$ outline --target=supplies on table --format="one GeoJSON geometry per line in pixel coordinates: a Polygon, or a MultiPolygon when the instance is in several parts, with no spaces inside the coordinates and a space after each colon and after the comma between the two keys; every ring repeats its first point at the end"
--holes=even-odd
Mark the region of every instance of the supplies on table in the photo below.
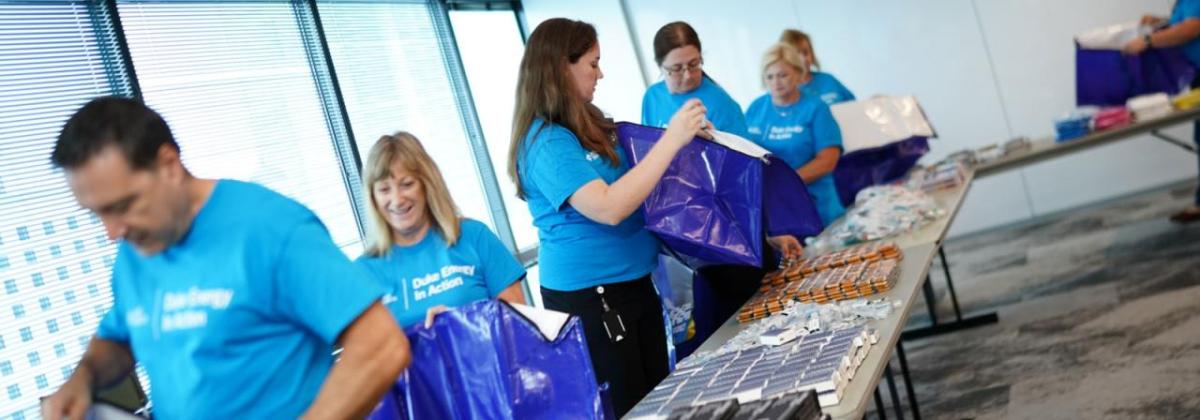
{"type": "Polygon", "coordinates": [[[1096,131],[1102,131],[1129,125],[1132,121],[1132,115],[1128,108],[1121,106],[1111,107],[1101,109],[1094,117],[1093,126],[1096,131]]]}
{"type": "Polygon", "coordinates": [[[668,416],[669,420],[748,420],[775,419],[798,420],[822,420],[825,416],[821,409],[816,392],[810,390],[805,392],[791,393],[768,399],[759,400],[742,405],[734,399],[715,402],[699,406],[678,408],[668,416]]]}
{"type": "Polygon", "coordinates": [[[1193,108],[1200,104],[1200,89],[1192,89],[1177,96],[1172,99],[1172,104],[1176,110],[1184,110],[1193,108]]]}
{"type": "Polygon", "coordinates": [[[975,165],[977,162],[977,157],[975,151],[971,150],[960,150],[949,155],[943,160],[948,161],[957,161],[961,162],[966,165],[975,165]]]}
{"type": "Polygon", "coordinates": [[[1013,138],[1004,144],[1003,151],[1005,156],[1018,152],[1030,150],[1032,147],[1031,141],[1026,137],[1021,137],[1013,138]]]}
{"type": "Polygon", "coordinates": [[[818,252],[828,249],[869,241],[886,238],[914,230],[944,216],[944,210],[940,209],[930,196],[918,190],[898,185],[874,186],[860,191],[853,207],[849,209],[843,218],[829,227],[820,237],[807,241],[811,245],[816,245],[818,252]]]}
{"type": "Polygon", "coordinates": [[[860,326],[848,329],[815,333],[783,346],[752,348],[716,357],[701,364],[682,366],[660,383],[632,410],[627,414],[627,418],[663,418],[679,409],[734,399],[743,405],[756,401],[808,390],[816,392],[820,406],[825,407],[837,404],[843,396],[845,388],[872,347],[878,340],[878,335],[872,330],[860,326]]]}
{"type": "Polygon", "coordinates": [[[595,377],[580,318],[563,313],[493,300],[484,300],[454,308],[435,317],[431,328],[419,323],[406,329],[414,360],[369,418],[376,420],[423,418],[451,419],[474,418],[505,419],[555,419],[567,413],[578,419],[604,419],[612,416],[602,389],[594,380],[579,380],[595,377]]]}
{"type": "Polygon", "coordinates": [[[980,148],[975,151],[976,159],[977,163],[986,163],[998,159],[1004,155],[1003,149],[999,145],[992,144],[980,148]]]}
{"type": "Polygon", "coordinates": [[[888,183],[903,177],[929,149],[928,139],[937,137],[936,133],[914,96],[877,96],[868,99],[840,103],[832,106],[831,111],[841,130],[843,147],[843,152],[833,173],[835,183],[839,198],[844,206],[849,206],[859,191],[870,186],[888,183]]]}
{"type": "Polygon", "coordinates": [[[1167,95],[1162,93],[1154,94],[1144,95],[1132,98],[1127,103],[1127,107],[1132,112],[1135,119],[1139,121],[1144,121],[1164,117],[1168,115],[1173,111],[1167,95]]]}
{"type": "MultiPolygon", "coordinates": [[[[715,264],[761,265],[764,236],[792,235],[798,238],[813,236],[821,232],[823,226],[802,179],[785,163],[752,142],[727,133],[714,132],[714,141],[697,139],[681,149],[642,206],[646,228],[657,236],[670,253],[692,268],[715,264]]],[[[634,166],[645,157],[662,136],[663,129],[628,123],[617,123],[616,133],[618,142],[634,166]]]]}
{"type": "Polygon", "coordinates": [[[841,265],[830,265],[832,260],[822,256],[768,275],[757,293],[748,300],[738,313],[738,321],[745,324],[783,311],[792,302],[816,303],[820,304],[868,296],[890,290],[898,279],[900,253],[896,251],[881,258],[861,259],[841,265]]]}
{"type": "Polygon", "coordinates": [[[1094,106],[1084,106],[1078,108],[1055,120],[1056,136],[1056,141],[1061,142],[1085,136],[1090,133],[1092,118],[1099,112],[1099,108],[1094,106]]]}
{"type": "Polygon", "coordinates": [[[911,188],[915,188],[930,193],[959,187],[965,182],[967,175],[966,165],[959,161],[952,160],[942,162],[930,167],[918,167],[910,173],[906,185],[911,188]]]}
{"type": "Polygon", "coordinates": [[[861,326],[872,320],[886,319],[902,301],[879,297],[878,298],[849,300],[823,304],[805,303],[793,301],[786,304],[781,312],[775,313],[763,319],[741,326],[738,333],[716,349],[711,351],[694,353],[680,363],[679,367],[686,367],[704,363],[708,360],[730,353],[765,345],[769,346],[782,345],[816,332],[838,330],[861,326]],[[774,339],[770,337],[784,334],[791,336],[774,339]]]}
{"type": "Polygon", "coordinates": [[[1087,31],[1076,36],[1076,83],[1077,105],[1117,106],[1125,104],[1126,100],[1135,96],[1153,93],[1175,94],[1185,89],[1193,78],[1195,71],[1179,48],[1151,48],[1138,55],[1126,55],[1121,50],[1125,44],[1152,32],[1152,28],[1140,25],[1135,21],[1087,31]]]}

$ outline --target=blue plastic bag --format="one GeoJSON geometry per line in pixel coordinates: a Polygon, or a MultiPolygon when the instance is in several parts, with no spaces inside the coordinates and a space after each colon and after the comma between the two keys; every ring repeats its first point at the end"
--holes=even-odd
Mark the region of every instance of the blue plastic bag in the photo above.
{"type": "Polygon", "coordinates": [[[507,303],[495,300],[484,300],[452,309],[437,316],[431,328],[419,324],[406,329],[414,360],[389,394],[393,399],[391,407],[385,398],[371,418],[378,420],[396,418],[427,419],[603,419],[612,417],[601,388],[596,382],[581,323],[577,317],[570,316],[555,337],[546,337],[537,325],[507,303]]]}
{"type": "Polygon", "coordinates": [[[1195,70],[1178,48],[1149,49],[1139,55],[1129,56],[1117,50],[1081,48],[1077,43],[1076,48],[1076,85],[1077,105],[1122,106],[1132,97],[1154,93],[1166,93],[1172,96],[1187,88],[1195,76],[1195,70]]]}
{"type": "Polygon", "coordinates": [[[858,150],[842,156],[837,163],[833,174],[836,188],[841,202],[847,209],[852,205],[858,192],[870,186],[885,184],[904,177],[923,155],[929,151],[928,138],[919,136],[874,148],[858,150]]]}
{"type": "MultiPolygon", "coordinates": [[[[762,260],[764,232],[773,235],[791,234],[801,240],[820,233],[822,226],[814,204],[801,179],[780,160],[772,158],[768,163],[709,141],[697,138],[680,151],[643,205],[647,229],[654,233],[674,255],[693,268],[716,264],[759,266],[762,260]]],[[[617,123],[617,139],[633,165],[640,162],[662,135],[662,129],[629,123],[617,123]]]]}

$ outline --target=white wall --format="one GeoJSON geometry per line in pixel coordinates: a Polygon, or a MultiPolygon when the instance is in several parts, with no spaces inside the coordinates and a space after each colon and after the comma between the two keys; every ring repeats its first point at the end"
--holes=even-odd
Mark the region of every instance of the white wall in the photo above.
{"type": "MultiPolygon", "coordinates": [[[[1080,30],[1135,19],[1145,12],[1168,13],[1171,0],[1000,0],[978,1],[950,0],[846,0],[834,2],[811,0],[767,0],[750,3],[718,0],[698,0],[682,4],[664,0],[631,0],[627,2],[635,36],[633,43],[647,60],[643,70],[655,80],[662,76],[653,61],[652,39],[659,26],[674,20],[686,20],[696,28],[704,45],[705,69],[743,105],[762,94],[758,65],[760,55],[785,28],[801,28],[811,34],[824,69],[834,74],[859,97],[881,94],[916,94],[939,133],[926,160],[933,161],[953,151],[996,143],[1021,135],[1037,138],[1052,135],[1053,119],[1074,107],[1074,55],[1072,35],[1080,30]]],[[[1196,176],[1195,157],[1148,138],[1139,138],[977,181],[950,234],[960,234],[1002,225],[1196,176]]],[[[602,34],[602,44],[606,49],[605,32],[628,34],[618,0],[524,3],[529,16],[561,15],[595,23],[602,34]]],[[[615,66],[636,65],[631,51],[625,60],[606,51],[601,65],[611,78],[619,70],[627,80],[637,80],[615,66]]],[[[607,92],[609,101],[633,101],[630,105],[608,103],[605,108],[640,105],[641,90],[619,94],[607,92]]],[[[1190,139],[1190,126],[1179,126],[1168,131],[1190,139]]],[[[633,83],[620,83],[619,88],[642,89],[633,83]]]]}

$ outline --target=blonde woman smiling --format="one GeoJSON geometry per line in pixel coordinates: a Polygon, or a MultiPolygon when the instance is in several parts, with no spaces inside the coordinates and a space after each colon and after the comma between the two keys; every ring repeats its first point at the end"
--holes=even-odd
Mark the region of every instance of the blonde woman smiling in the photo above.
{"type": "Polygon", "coordinates": [[[402,132],[379,138],[369,153],[363,181],[369,196],[370,229],[366,253],[356,261],[382,282],[389,292],[383,301],[402,326],[409,326],[425,318],[428,325],[435,314],[445,309],[483,299],[498,298],[509,302],[525,303],[521,284],[525,271],[487,226],[473,219],[461,218],[438,168],[416,138],[409,133],[402,132]]]}

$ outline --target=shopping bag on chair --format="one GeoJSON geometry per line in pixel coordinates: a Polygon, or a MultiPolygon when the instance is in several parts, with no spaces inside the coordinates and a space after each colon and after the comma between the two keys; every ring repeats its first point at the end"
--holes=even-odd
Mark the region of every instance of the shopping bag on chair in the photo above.
{"type": "MultiPolygon", "coordinates": [[[[643,205],[647,229],[656,235],[671,253],[692,268],[718,264],[758,266],[762,263],[764,234],[778,235],[789,234],[801,239],[819,234],[822,228],[812,200],[799,177],[780,160],[767,156],[767,152],[747,140],[725,133],[718,133],[723,144],[697,138],[679,152],[643,205]]],[[[663,134],[663,129],[622,122],[616,125],[618,141],[633,165],[639,163],[663,134]]]]}
{"type": "Polygon", "coordinates": [[[1195,70],[1179,48],[1157,48],[1149,49],[1138,55],[1126,55],[1120,50],[1126,43],[1150,32],[1150,28],[1141,26],[1136,21],[1087,31],[1076,36],[1076,86],[1077,106],[1093,105],[1100,106],[1122,106],[1132,97],[1155,93],[1174,95],[1186,89],[1195,76],[1195,70]]]}
{"type": "MultiPolygon", "coordinates": [[[[411,419],[612,419],[610,406],[605,400],[601,386],[597,385],[580,320],[567,314],[492,300],[484,300],[452,309],[437,316],[430,328],[418,324],[406,330],[414,360],[391,392],[399,412],[411,419]]],[[[387,400],[375,411],[387,411],[387,400]]]]}
{"type": "Polygon", "coordinates": [[[903,177],[929,149],[928,139],[937,135],[915,98],[911,96],[890,97],[878,96],[869,99],[837,104],[830,108],[841,130],[843,142],[843,153],[832,173],[842,206],[850,207],[859,191],[871,186],[889,183],[903,177]]]}

